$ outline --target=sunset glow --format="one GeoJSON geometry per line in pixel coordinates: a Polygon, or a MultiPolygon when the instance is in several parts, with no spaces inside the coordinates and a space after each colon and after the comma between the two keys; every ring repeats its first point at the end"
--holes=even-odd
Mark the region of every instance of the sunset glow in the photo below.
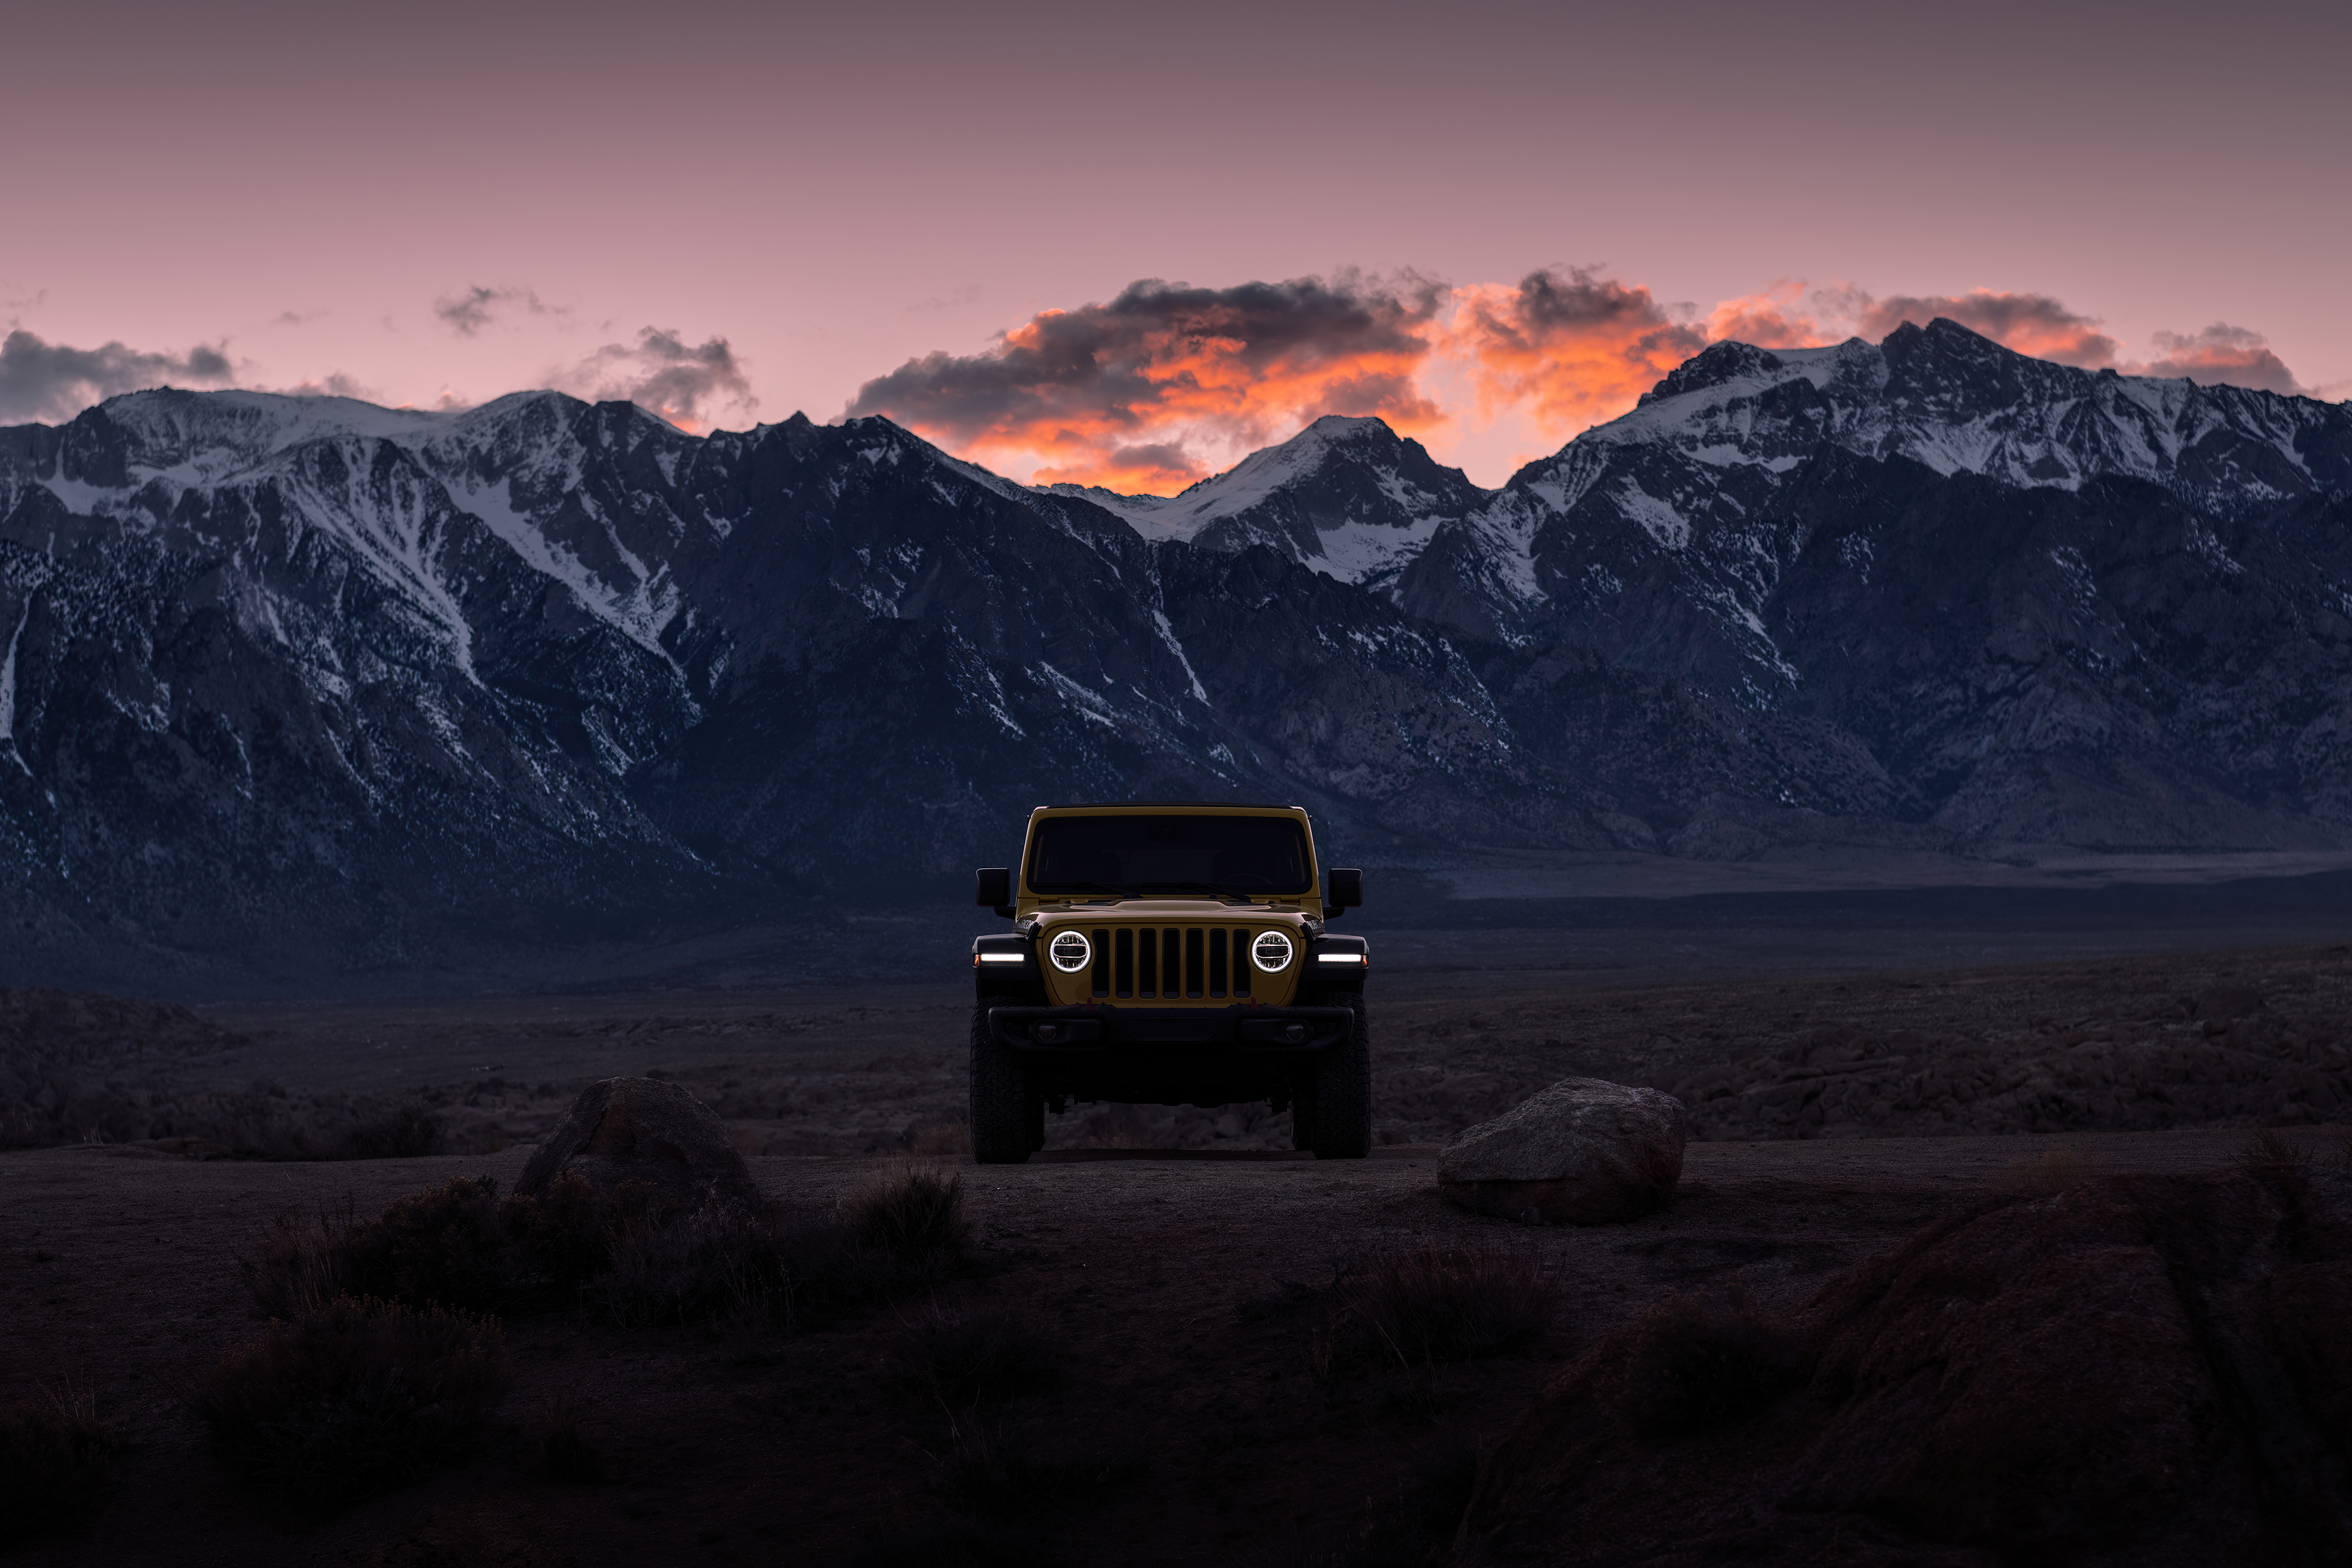
{"type": "Polygon", "coordinates": [[[2218,323],[2193,336],[2157,333],[2151,361],[2126,361],[2099,322],[2043,294],[1977,289],[1958,295],[1877,297],[1849,284],[1818,287],[1785,279],[1707,309],[1660,303],[1651,289],[1582,268],[1536,271],[1509,285],[1381,281],[1353,274],[1215,289],[1142,281],[1107,303],[1041,312],[972,356],[935,352],[864,384],[847,412],[887,416],[962,456],[1030,482],[1097,485],[1125,493],[1172,494],[1325,415],[1377,416],[1458,466],[1465,445],[1498,435],[1514,465],[1552,451],[1580,431],[1624,414],[1668,373],[1712,342],[1738,341],[1768,348],[1812,348],[1948,317],[2021,353],[2068,364],[2297,391],[2293,376],[2255,332],[2218,323]]]}
{"type": "Polygon", "coordinates": [[[1062,4],[805,10],[690,0],[675,15],[532,1],[388,16],[274,0],[97,0],[14,17],[0,134],[41,190],[0,248],[0,424],[65,421],[102,398],[152,384],[338,394],[404,407],[460,408],[533,386],[639,404],[690,431],[882,413],[1011,476],[1175,489],[1326,413],[1379,415],[1484,484],[1623,410],[1688,352],[1727,338],[1782,348],[1868,338],[1940,314],[2053,361],[2342,397],[2352,393],[2352,321],[2340,309],[2340,259],[2352,246],[2337,78],[2352,10],[2239,9],[2221,28],[2195,14],[1979,6],[1966,28],[1928,14],[1811,15],[1759,30],[1750,10],[1694,0],[1676,32],[1738,45],[1679,52],[1662,89],[1657,21],[1639,8],[1541,7],[1507,0],[1380,12],[1203,1],[1178,21],[1062,4]],[[2149,113],[2154,82],[2197,82],[2194,134],[2149,113]]]}

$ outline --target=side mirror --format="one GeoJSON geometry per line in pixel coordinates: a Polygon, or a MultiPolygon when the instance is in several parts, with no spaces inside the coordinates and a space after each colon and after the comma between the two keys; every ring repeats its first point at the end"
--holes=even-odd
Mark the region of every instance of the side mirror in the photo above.
{"type": "Polygon", "coordinates": [[[1363,901],[1362,871],[1358,868],[1333,868],[1329,873],[1329,896],[1327,901],[1332,913],[1350,908],[1360,907],[1363,901]]]}
{"type": "Polygon", "coordinates": [[[1010,869],[1006,868],[979,868],[975,876],[975,903],[980,906],[993,908],[999,914],[1010,916],[1013,904],[1010,869]]]}

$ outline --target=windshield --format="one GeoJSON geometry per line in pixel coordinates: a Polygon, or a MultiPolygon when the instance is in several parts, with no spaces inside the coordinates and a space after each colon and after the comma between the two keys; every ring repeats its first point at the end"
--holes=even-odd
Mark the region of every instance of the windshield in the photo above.
{"type": "Polygon", "coordinates": [[[1301,895],[1313,891],[1307,836],[1294,816],[1169,815],[1049,817],[1038,823],[1032,837],[1026,880],[1031,892],[1043,896],[1191,891],[1240,896],[1301,895]]]}

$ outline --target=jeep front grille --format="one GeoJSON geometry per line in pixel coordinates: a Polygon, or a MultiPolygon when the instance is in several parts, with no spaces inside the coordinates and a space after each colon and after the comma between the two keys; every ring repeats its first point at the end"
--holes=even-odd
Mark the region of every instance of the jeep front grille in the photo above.
{"type": "Polygon", "coordinates": [[[1097,997],[1181,999],[1248,999],[1253,971],[1248,955],[1252,929],[1191,926],[1111,927],[1097,931],[1091,975],[1092,994],[1097,997]]]}

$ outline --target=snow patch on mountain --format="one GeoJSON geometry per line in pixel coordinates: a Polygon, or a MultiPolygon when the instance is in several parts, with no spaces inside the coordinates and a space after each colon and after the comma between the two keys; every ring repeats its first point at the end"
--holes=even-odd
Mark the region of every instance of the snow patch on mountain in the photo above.
{"type": "MultiPolygon", "coordinates": [[[[0,741],[11,742],[11,755],[15,755],[13,743],[14,734],[17,648],[25,627],[29,620],[31,605],[28,599],[9,638],[5,658],[0,658],[0,741]]],[[[18,766],[24,766],[22,759],[18,757],[18,766]]]]}

